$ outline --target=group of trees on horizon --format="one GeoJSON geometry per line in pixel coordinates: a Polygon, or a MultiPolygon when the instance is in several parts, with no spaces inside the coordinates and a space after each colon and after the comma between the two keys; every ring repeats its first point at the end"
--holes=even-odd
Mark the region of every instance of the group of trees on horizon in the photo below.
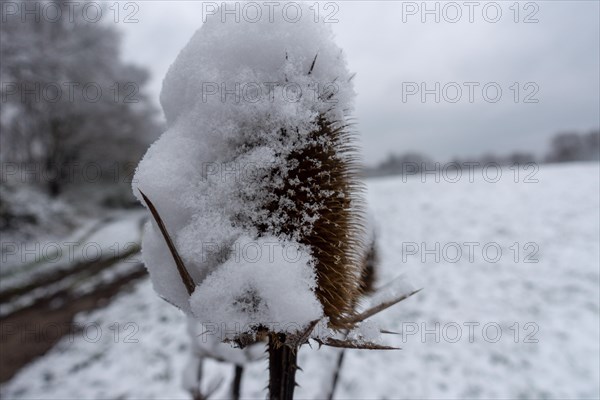
{"type": "MultiPolygon", "coordinates": [[[[103,176],[99,181],[119,188],[122,196],[130,197],[129,182],[133,169],[148,147],[158,136],[163,128],[157,111],[143,89],[149,80],[149,72],[143,68],[124,63],[121,57],[121,36],[113,24],[83,20],[81,12],[69,13],[64,9],[64,15],[72,15],[75,19],[63,18],[53,21],[43,18],[22,18],[18,15],[7,17],[0,26],[2,67],[0,71],[2,110],[0,117],[0,153],[3,171],[0,180],[3,185],[14,171],[14,165],[30,170],[25,175],[51,196],[56,197],[72,187],[77,187],[99,174],[103,176]]],[[[551,141],[549,150],[541,159],[530,152],[516,152],[506,156],[487,154],[475,159],[453,159],[458,163],[470,162],[508,164],[543,163],[600,160],[599,142],[600,132],[594,131],[587,133],[570,132],[557,134],[551,141]]],[[[415,152],[408,152],[403,154],[392,154],[377,166],[366,169],[366,176],[401,174],[407,164],[421,168],[436,163],[431,157],[415,152]]],[[[63,9],[67,6],[63,2],[48,1],[63,9]]]]}
{"type": "Polygon", "coordinates": [[[62,10],[62,17],[55,20],[37,16],[5,15],[0,26],[2,67],[0,72],[2,104],[0,154],[2,158],[2,183],[6,184],[16,167],[28,169],[28,183],[36,184],[54,198],[61,195],[68,189],[91,180],[122,188],[121,193],[131,192],[124,176],[129,175],[150,144],[157,138],[161,128],[155,108],[145,93],[144,88],[150,76],[148,70],[123,62],[121,55],[121,33],[109,22],[102,21],[92,22],[83,18],[82,5],[76,2],[76,12],[69,12],[65,2],[50,1],[55,7],[62,10]]]}
{"type": "MultiPolygon", "coordinates": [[[[493,163],[500,165],[507,165],[535,163],[539,164],[550,163],[558,163],[582,161],[600,161],[600,130],[595,130],[587,133],[571,132],[565,132],[557,134],[551,139],[549,150],[542,157],[537,157],[531,152],[516,152],[503,156],[488,153],[481,156],[467,159],[455,158],[447,164],[455,163],[461,166],[465,163],[473,163],[477,166],[483,166],[493,163]]],[[[384,161],[373,167],[366,168],[365,172],[366,176],[379,176],[401,174],[408,172],[415,173],[422,169],[432,169],[436,163],[434,159],[424,154],[416,152],[407,152],[402,154],[390,154],[384,161]]]]}

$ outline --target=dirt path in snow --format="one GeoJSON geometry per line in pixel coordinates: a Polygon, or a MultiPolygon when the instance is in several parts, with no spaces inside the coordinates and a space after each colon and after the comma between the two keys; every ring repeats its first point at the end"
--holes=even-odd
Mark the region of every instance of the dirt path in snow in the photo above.
{"type": "MultiPolygon", "coordinates": [[[[21,368],[43,355],[65,336],[77,333],[73,321],[76,314],[80,312],[91,311],[104,306],[110,302],[114,296],[137,280],[148,274],[139,260],[134,258],[138,254],[141,231],[144,219],[140,218],[135,224],[140,228],[132,231],[131,243],[137,243],[125,252],[91,262],[76,263],[62,269],[58,268],[46,274],[39,274],[23,285],[5,289],[0,294],[0,301],[4,304],[17,304],[21,297],[30,297],[34,299],[32,303],[23,307],[17,306],[12,310],[0,315],[0,383],[10,380],[21,368]],[[115,271],[112,278],[102,278],[103,273],[110,270],[115,271]],[[86,284],[92,287],[86,291],[77,290],[86,284]],[[119,271],[119,263],[127,263],[127,268],[119,271]]],[[[120,218],[108,217],[93,226],[78,242],[83,243],[90,237],[104,229],[110,229],[111,222],[120,218]]]]}
{"type": "Polygon", "coordinates": [[[127,274],[114,281],[98,287],[91,293],[77,296],[65,291],[57,293],[51,297],[15,312],[0,319],[0,383],[8,381],[23,367],[46,353],[63,337],[74,333],[73,320],[76,314],[83,311],[90,311],[107,305],[116,294],[130,286],[137,280],[148,275],[142,264],[139,264],[127,274]]]}

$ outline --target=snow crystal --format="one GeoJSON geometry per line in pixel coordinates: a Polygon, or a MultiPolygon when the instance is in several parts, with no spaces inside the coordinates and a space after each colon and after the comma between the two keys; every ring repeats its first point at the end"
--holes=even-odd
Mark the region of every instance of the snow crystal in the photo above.
{"type": "MultiPolygon", "coordinates": [[[[143,258],[158,294],[189,314],[193,311],[199,318],[214,321],[236,321],[241,323],[292,322],[303,324],[322,315],[315,293],[314,262],[308,248],[299,262],[291,263],[280,258],[273,262],[252,262],[231,259],[236,244],[249,242],[262,243],[267,239],[281,247],[297,245],[299,235],[308,233],[319,216],[320,206],[317,200],[295,205],[295,191],[307,191],[306,198],[324,198],[313,193],[318,188],[287,175],[294,166],[288,156],[316,143],[322,146],[325,139],[308,135],[317,128],[319,117],[338,125],[344,124],[353,107],[354,91],[344,55],[334,42],[331,26],[307,17],[291,23],[280,16],[251,23],[212,16],[198,30],[170,68],[164,81],[160,100],[167,118],[167,131],[151,147],[138,166],[133,182],[134,193],[143,204],[139,190],[143,191],[155,205],[197,287],[191,302],[163,238],[154,221],[146,227],[143,243],[143,258]],[[300,220],[292,222],[299,232],[282,234],[280,227],[288,222],[293,210],[300,220]],[[292,185],[285,196],[274,198],[273,192],[285,184],[292,185]],[[265,204],[275,204],[276,210],[270,209],[265,204]]],[[[301,4],[306,15],[310,15],[307,4],[301,4]]]]}
{"type": "Polygon", "coordinates": [[[248,346],[241,350],[227,343],[223,343],[218,330],[214,329],[214,325],[207,324],[203,324],[195,318],[187,317],[187,330],[191,340],[192,350],[191,357],[197,361],[201,359],[212,358],[221,361],[227,362],[238,365],[245,365],[265,358],[264,346],[258,346],[254,345],[248,346]]]}
{"type": "MultiPolygon", "coordinates": [[[[268,18],[254,23],[242,21],[238,23],[228,19],[224,24],[218,17],[208,19],[202,28],[198,30],[170,68],[164,81],[161,101],[169,127],[182,116],[187,116],[203,124],[202,130],[208,133],[220,143],[222,134],[229,135],[258,121],[262,124],[270,123],[275,129],[281,128],[281,122],[287,121],[291,127],[296,127],[299,121],[308,122],[315,112],[325,112],[334,106],[334,112],[351,109],[354,95],[352,85],[347,84],[351,77],[340,49],[334,42],[330,25],[307,18],[291,23],[276,15],[271,23],[268,18]],[[334,99],[315,101],[315,96],[331,90],[336,93],[334,99]],[[270,121],[263,121],[264,115],[270,115],[270,121]],[[314,69],[309,70],[316,55],[314,69]],[[225,126],[220,125],[224,120],[230,122],[225,126]],[[226,91],[235,91],[228,95],[226,91]]],[[[310,15],[307,5],[303,4],[305,15],[310,15]]]]}
{"type": "Polygon", "coordinates": [[[205,279],[201,285],[197,287],[190,299],[191,308],[195,316],[205,324],[211,324],[218,329],[222,330],[223,338],[234,338],[238,333],[251,331],[253,327],[264,326],[275,332],[294,332],[300,329],[308,322],[322,317],[322,307],[312,292],[315,285],[315,277],[311,258],[306,249],[296,248],[289,252],[289,248],[292,244],[282,244],[275,238],[265,238],[255,241],[247,237],[242,237],[235,244],[234,248],[247,249],[251,246],[255,251],[249,254],[253,250],[242,251],[243,254],[235,255],[205,279]]]}
{"type": "Polygon", "coordinates": [[[377,343],[381,342],[381,330],[378,324],[371,320],[367,320],[360,323],[356,328],[349,332],[348,337],[350,339],[358,341],[360,343],[377,343]]]}

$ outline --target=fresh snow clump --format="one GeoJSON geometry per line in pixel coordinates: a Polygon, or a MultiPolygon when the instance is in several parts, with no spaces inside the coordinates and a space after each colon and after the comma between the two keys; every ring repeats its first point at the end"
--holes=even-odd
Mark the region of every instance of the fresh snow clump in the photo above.
{"type": "Polygon", "coordinates": [[[236,248],[245,248],[255,254],[246,254],[240,257],[234,255],[216,271],[207,277],[195,291],[190,300],[192,312],[206,323],[212,323],[219,332],[222,339],[233,339],[237,333],[250,331],[257,326],[269,327],[271,331],[294,332],[300,329],[308,321],[319,319],[322,315],[322,307],[312,292],[315,285],[315,278],[312,266],[312,257],[307,255],[305,249],[294,248],[288,251],[293,244],[280,243],[276,238],[265,238],[255,241],[243,236],[236,244],[236,248]]]}
{"type": "Polygon", "coordinates": [[[155,205],[197,287],[191,301],[164,240],[154,221],[147,225],[143,242],[143,257],[158,294],[190,315],[194,315],[201,321],[230,322],[243,324],[278,323],[282,330],[287,323],[302,325],[324,315],[315,294],[315,264],[311,249],[299,245],[299,235],[308,233],[319,216],[323,194],[316,195],[319,186],[287,176],[292,167],[288,156],[325,139],[308,135],[316,130],[319,118],[343,124],[353,107],[354,91],[343,53],[334,42],[330,26],[320,21],[316,23],[307,5],[302,4],[304,17],[294,23],[277,16],[252,23],[228,18],[223,24],[219,15],[209,17],[178,56],[163,82],[161,101],[167,120],[167,130],[150,148],[136,170],[133,191],[143,204],[139,190],[143,191],[155,205]],[[255,261],[240,256],[236,246],[256,243],[262,252],[255,261]],[[286,246],[301,248],[301,258],[292,262],[281,254],[286,246]],[[295,187],[285,196],[274,198],[273,192],[287,183],[295,187]],[[293,234],[280,231],[284,224],[299,227],[293,234]],[[297,204],[297,193],[303,193],[304,202],[297,204]],[[266,209],[265,204],[275,204],[275,209],[266,209]]]}

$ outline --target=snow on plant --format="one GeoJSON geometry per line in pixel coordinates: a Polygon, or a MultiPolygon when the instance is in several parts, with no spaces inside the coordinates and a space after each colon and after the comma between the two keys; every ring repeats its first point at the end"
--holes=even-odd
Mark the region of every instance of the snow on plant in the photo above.
{"type": "MultiPolygon", "coordinates": [[[[319,320],[325,320],[332,330],[351,329],[363,319],[356,313],[367,246],[364,242],[362,185],[357,179],[357,151],[348,115],[353,111],[354,89],[343,53],[334,41],[330,25],[305,17],[293,23],[278,17],[251,22],[209,17],[176,59],[164,80],[161,101],[167,121],[167,131],[152,145],[136,169],[134,193],[151,210],[155,220],[146,226],[142,253],[157,294],[201,322],[222,325],[221,337],[242,347],[268,337],[270,345],[271,396],[288,398],[293,388],[286,385],[295,371],[295,349],[307,340],[319,320]],[[274,364],[288,371],[274,377],[274,364]],[[285,255],[290,248],[296,250],[295,258],[285,255]],[[249,248],[257,249],[254,255],[246,254],[249,248]]],[[[318,339],[321,343],[339,345],[325,340],[318,339]]]]}
{"type": "Polygon", "coordinates": [[[207,321],[265,324],[279,323],[283,330],[289,321],[301,326],[326,315],[335,321],[351,310],[349,301],[358,291],[356,281],[361,215],[359,185],[355,179],[354,148],[347,126],[347,113],[352,110],[353,90],[343,53],[333,42],[331,28],[308,18],[291,24],[282,19],[255,23],[223,23],[217,18],[209,18],[180,54],[165,78],[161,99],[169,128],[146,154],[136,171],[134,192],[142,199],[138,189],[142,190],[158,209],[194,282],[198,285],[190,301],[161,233],[155,225],[147,225],[143,246],[145,260],[158,293],[181,309],[207,321]],[[244,260],[250,257],[230,254],[230,250],[254,240],[262,254],[259,260],[244,260]],[[229,177],[222,173],[211,173],[213,168],[228,169],[253,167],[254,176],[229,177]],[[302,257],[288,262],[280,250],[286,246],[295,246],[302,257]],[[240,92],[223,95],[220,89],[240,92]],[[286,291],[292,301],[284,302],[286,291]],[[292,100],[291,90],[299,90],[292,100]],[[339,269],[337,279],[330,275],[339,269]],[[274,243],[280,248],[269,251],[274,243]],[[211,96],[216,86],[220,92],[211,96]],[[276,259],[265,259],[274,254],[276,259]]]}

